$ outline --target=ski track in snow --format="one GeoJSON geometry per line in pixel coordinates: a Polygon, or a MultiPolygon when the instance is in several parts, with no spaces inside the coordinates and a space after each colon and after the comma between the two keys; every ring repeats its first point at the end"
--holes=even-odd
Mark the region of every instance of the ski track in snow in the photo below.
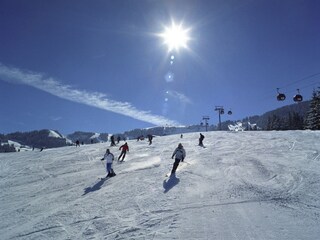
{"type": "Polygon", "coordinates": [[[147,141],[128,141],[130,149],[123,163],[115,161],[113,167],[118,176],[105,180],[99,180],[105,173],[105,169],[100,160],[108,147],[114,154],[116,159],[120,155],[119,146],[109,147],[108,143],[49,149],[39,152],[30,151],[16,153],[0,154],[0,181],[1,190],[0,199],[2,220],[0,224],[0,239],[240,239],[317,239],[320,233],[320,168],[319,164],[320,140],[320,131],[293,131],[273,132],[206,132],[204,142],[206,148],[197,147],[199,133],[187,133],[181,140],[180,135],[156,137],[150,146],[147,141]],[[172,169],[173,161],[170,156],[180,141],[187,151],[186,163],[180,163],[175,179],[163,177],[172,169]]]}

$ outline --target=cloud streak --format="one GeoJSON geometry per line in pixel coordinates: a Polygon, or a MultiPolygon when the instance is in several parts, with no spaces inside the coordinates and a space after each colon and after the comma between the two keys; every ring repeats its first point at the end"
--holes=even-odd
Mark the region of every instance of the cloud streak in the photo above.
{"type": "Polygon", "coordinates": [[[171,125],[169,126],[181,125],[177,122],[166,118],[162,116],[152,114],[148,111],[139,110],[127,102],[121,102],[112,100],[107,98],[106,95],[98,92],[91,92],[76,89],[69,85],[65,85],[51,77],[46,77],[42,74],[28,71],[24,71],[20,69],[6,66],[0,63],[0,79],[10,83],[18,83],[27,85],[51,94],[60,98],[94,107],[109,111],[130,117],[134,119],[150,123],[158,126],[171,125]]]}
{"type": "Polygon", "coordinates": [[[185,104],[192,104],[192,102],[188,97],[183,94],[176,91],[167,91],[167,94],[171,97],[175,99],[177,99],[181,102],[185,104]]]}

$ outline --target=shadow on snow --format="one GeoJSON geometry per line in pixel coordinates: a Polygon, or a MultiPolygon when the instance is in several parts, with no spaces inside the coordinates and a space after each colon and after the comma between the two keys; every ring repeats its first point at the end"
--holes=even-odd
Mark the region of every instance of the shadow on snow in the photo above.
{"type": "Polygon", "coordinates": [[[103,178],[102,179],[91,187],[88,187],[84,189],[84,192],[82,196],[88,194],[89,192],[93,192],[101,189],[101,187],[106,180],[107,179],[103,178]]]}
{"type": "Polygon", "coordinates": [[[180,179],[178,178],[174,175],[170,176],[166,181],[165,179],[163,182],[164,193],[167,193],[169,191],[176,185],[180,182],[180,179]]]}

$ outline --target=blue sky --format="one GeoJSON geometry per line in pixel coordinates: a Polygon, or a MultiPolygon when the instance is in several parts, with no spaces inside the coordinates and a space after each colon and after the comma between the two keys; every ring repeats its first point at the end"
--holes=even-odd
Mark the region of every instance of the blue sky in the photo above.
{"type": "Polygon", "coordinates": [[[232,109],[233,115],[223,115],[222,120],[236,120],[266,112],[282,106],[294,103],[292,99],[298,87],[305,99],[310,99],[312,90],[320,85],[320,2],[316,0],[223,0],[193,1],[120,0],[108,1],[70,0],[64,1],[34,0],[30,1],[10,0],[0,0],[0,98],[1,104],[0,133],[36,130],[47,128],[69,133],[77,130],[86,131],[116,133],[132,129],[164,125],[182,125],[199,124],[204,116],[210,116],[209,124],[216,124],[219,118],[214,106],[223,106],[226,111],[232,109]],[[186,48],[170,51],[159,34],[173,22],[188,30],[189,40],[186,48]],[[288,95],[285,102],[276,102],[276,88],[288,95]]]}

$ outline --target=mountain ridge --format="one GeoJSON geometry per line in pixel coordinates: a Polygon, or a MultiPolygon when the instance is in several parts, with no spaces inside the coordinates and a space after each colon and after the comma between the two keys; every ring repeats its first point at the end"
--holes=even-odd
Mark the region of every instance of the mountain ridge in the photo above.
{"type": "MultiPolygon", "coordinates": [[[[36,148],[40,149],[61,147],[71,145],[78,141],[82,144],[89,144],[109,141],[109,138],[112,134],[106,133],[101,133],[78,131],[65,136],[57,130],[42,129],[44,130],[37,130],[29,132],[17,132],[6,134],[0,134],[0,140],[1,144],[0,148],[0,152],[9,152],[20,151],[21,149],[28,150],[36,148]],[[8,142],[13,141],[13,146],[8,142]]],[[[228,125],[237,122],[243,122],[245,127],[248,127],[248,122],[254,123],[262,130],[273,130],[268,128],[268,123],[271,117],[276,116],[282,119],[287,119],[290,113],[298,114],[301,118],[305,117],[309,107],[310,101],[305,101],[298,103],[284,106],[265,113],[260,116],[257,115],[235,121],[223,121],[221,124],[221,130],[228,130],[228,125]]],[[[157,136],[163,136],[167,135],[188,133],[195,132],[214,131],[219,129],[219,125],[210,125],[204,126],[202,123],[197,125],[192,125],[183,127],[165,126],[159,126],[142,129],[135,129],[121,133],[113,134],[118,137],[119,136],[121,140],[136,139],[142,136],[152,135],[157,136]]]]}

